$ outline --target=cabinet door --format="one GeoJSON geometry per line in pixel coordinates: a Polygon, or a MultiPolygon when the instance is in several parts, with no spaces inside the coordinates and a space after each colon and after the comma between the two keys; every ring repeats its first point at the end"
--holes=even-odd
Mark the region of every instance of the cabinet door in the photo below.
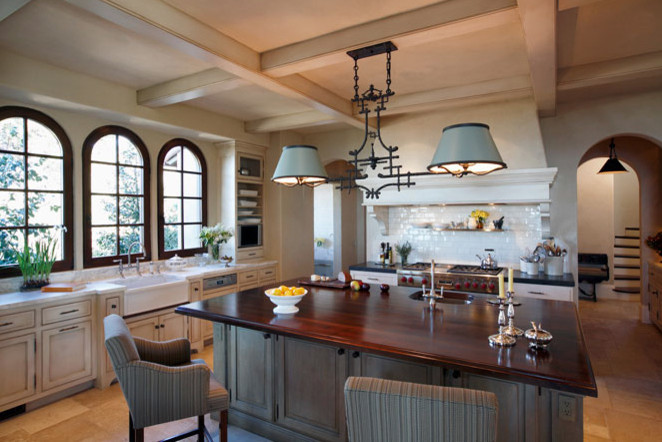
{"type": "Polygon", "coordinates": [[[0,340],[0,382],[0,406],[33,395],[35,391],[35,334],[27,335],[8,339],[0,340]]]}
{"type": "MultiPolygon", "coordinates": [[[[112,314],[120,314],[120,297],[112,297],[106,299],[105,304],[105,316],[112,314]]],[[[109,355],[105,349],[105,345],[102,339],[102,344],[104,348],[103,352],[105,355],[105,360],[106,372],[113,372],[112,364],[109,355]]],[[[101,328],[103,328],[103,320],[101,323],[101,328]]]]}
{"type": "Polygon", "coordinates": [[[171,313],[159,316],[159,325],[160,329],[159,336],[159,341],[166,341],[178,338],[188,338],[187,329],[188,327],[187,316],[174,313],[171,313]]]}
{"type": "Polygon", "coordinates": [[[279,337],[277,356],[277,422],[283,426],[308,435],[317,440],[332,441],[340,441],[345,440],[344,385],[347,376],[347,351],[332,346],[291,338],[279,337]]]}
{"type": "Polygon", "coordinates": [[[127,322],[127,325],[132,336],[154,341],[159,341],[159,332],[160,326],[158,316],[154,316],[148,318],[127,322]]]}
{"type": "Polygon", "coordinates": [[[92,375],[92,327],[91,320],[74,324],[42,331],[42,387],[43,391],[92,375]]]}
{"type": "MultiPolygon", "coordinates": [[[[192,344],[202,340],[202,320],[195,318],[190,317],[189,320],[189,334],[192,344]]],[[[189,290],[189,301],[191,302],[200,301],[202,298],[202,281],[195,281],[190,283],[189,290]]]]}
{"type": "Polygon", "coordinates": [[[408,361],[402,360],[366,353],[352,352],[352,375],[356,376],[371,377],[406,382],[437,385],[441,384],[441,368],[408,361]],[[356,374],[356,359],[359,359],[360,372],[356,374]]]}
{"type": "Polygon", "coordinates": [[[260,418],[267,420],[273,420],[273,369],[273,342],[275,338],[270,334],[238,327],[232,327],[230,335],[230,351],[228,381],[230,389],[231,407],[260,418]]]}

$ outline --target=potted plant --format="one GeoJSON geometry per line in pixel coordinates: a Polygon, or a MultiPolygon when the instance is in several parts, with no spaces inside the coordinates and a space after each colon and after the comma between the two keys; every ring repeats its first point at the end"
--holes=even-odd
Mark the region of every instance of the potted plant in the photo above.
{"type": "Polygon", "coordinates": [[[654,236],[649,236],[646,240],[646,244],[658,254],[658,255],[662,256],[662,231],[660,231],[654,236]]]}
{"type": "Polygon", "coordinates": [[[412,248],[411,244],[407,241],[403,242],[405,243],[400,244],[396,244],[395,247],[396,252],[400,255],[401,259],[401,264],[404,265],[402,266],[407,265],[408,260],[408,256],[409,256],[412,250],[412,248]]]}
{"type": "Polygon", "coordinates": [[[51,237],[38,240],[35,245],[34,250],[26,243],[22,251],[14,250],[15,257],[22,274],[23,280],[21,291],[38,289],[49,284],[49,280],[51,271],[56,258],[56,252],[57,240],[51,237]]]}
{"type": "Polygon", "coordinates": [[[476,229],[482,229],[484,228],[484,224],[488,217],[489,217],[489,213],[485,211],[479,209],[475,209],[471,212],[470,217],[474,219],[476,223],[476,229]]]}
{"type": "Polygon", "coordinates": [[[202,241],[203,246],[208,248],[213,260],[218,262],[220,255],[221,246],[229,241],[229,239],[233,237],[233,233],[231,229],[224,226],[219,223],[214,226],[206,226],[201,229],[200,238],[202,241]]]}

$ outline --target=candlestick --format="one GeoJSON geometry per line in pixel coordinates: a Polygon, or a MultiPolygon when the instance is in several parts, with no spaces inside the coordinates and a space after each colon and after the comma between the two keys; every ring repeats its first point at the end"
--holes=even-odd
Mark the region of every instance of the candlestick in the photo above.
{"type": "Polygon", "coordinates": [[[514,292],[513,286],[514,280],[514,274],[513,269],[511,266],[508,270],[508,291],[510,292],[514,292]]]}
{"type": "Polygon", "coordinates": [[[501,272],[498,276],[499,294],[499,298],[505,299],[504,279],[504,276],[501,272]]]}
{"type": "Polygon", "coordinates": [[[515,310],[514,305],[513,299],[514,293],[508,290],[507,295],[507,303],[508,307],[507,309],[508,325],[502,328],[501,332],[509,336],[514,337],[518,337],[523,335],[524,331],[514,325],[515,310]]]}
{"type": "Polygon", "coordinates": [[[498,298],[500,299],[498,319],[499,331],[497,334],[491,335],[488,338],[490,345],[501,347],[509,347],[515,345],[516,339],[504,333],[503,333],[506,323],[505,306],[502,298],[498,298]]]}

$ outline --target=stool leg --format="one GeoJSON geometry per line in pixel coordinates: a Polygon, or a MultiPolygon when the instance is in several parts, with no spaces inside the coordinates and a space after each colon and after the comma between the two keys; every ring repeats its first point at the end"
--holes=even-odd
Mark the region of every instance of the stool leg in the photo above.
{"type": "Polygon", "coordinates": [[[204,415],[202,416],[198,416],[198,442],[204,442],[205,440],[205,428],[204,415]]]}
{"type": "Polygon", "coordinates": [[[131,442],[135,442],[135,440],[136,436],[132,418],[131,414],[129,412],[129,441],[131,442]]]}
{"type": "Polygon", "coordinates": [[[219,442],[227,442],[227,428],[228,414],[228,410],[224,410],[220,412],[219,427],[219,442]]]}

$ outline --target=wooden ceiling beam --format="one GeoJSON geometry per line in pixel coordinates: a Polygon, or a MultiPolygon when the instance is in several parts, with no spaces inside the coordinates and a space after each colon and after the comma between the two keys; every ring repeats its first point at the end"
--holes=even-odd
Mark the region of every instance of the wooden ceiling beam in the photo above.
{"type": "Polygon", "coordinates": [[[539,116],[544,117],[556,115],[556,79],[557,71],[556,36],[556,17],[557,11],[556,0],[518,0],[519,10],[524,32],[532,85],[539,116]]]}
{"type": "Polygon", "coordinates": [[[335,122],[333,118],[325,114],[318,112],[312,111],[278,116],[256,120],[246,122],[244,126],[246,132],[251,133],[265,133],[303,128],[328,124],[335,122]]]}
{"type": "Polygon", "coordinates": [[[347,61],[347,51],[390,40],[397,40],[398,47],[412,46],[436,40],[462,35],[513,22],[518,19],[515,0],[450,0],[344,29],[307,40],[267,51],[261,54],[261,70],[276,78],[347,61]]]}
{"type": "Polygon", "coordinates": [[[0,22],[4,20],[19,10],[31,1],[29,0],[3,0],[0,3],[0,22]]]}

